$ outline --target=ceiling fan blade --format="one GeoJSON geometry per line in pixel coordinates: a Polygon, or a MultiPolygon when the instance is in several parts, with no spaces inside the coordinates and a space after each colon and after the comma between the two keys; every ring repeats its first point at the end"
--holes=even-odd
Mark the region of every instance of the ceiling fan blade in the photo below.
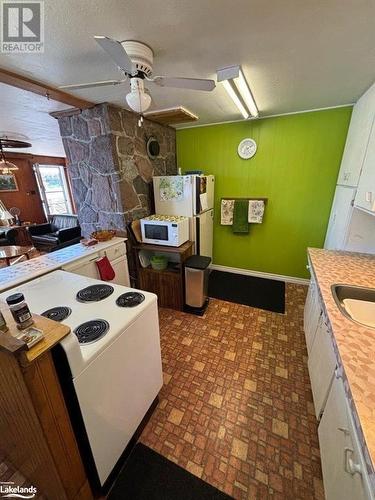
{"type": "Polygon", "coordinates": [[[135,65],[131,60],[121,43],[108,37],[102,36],[93,36],[96,41],[109,56],[110,56],[120,69],[130,74],[135,74],[137,71],[135,65]]]}
{"type": "Polygon", "coordinates": [[[127,81],[128,80],[106,80],[108,81],[103,81],[88,83],[76,84],[61,86],[60,85],[59,89],[70,89],[72,90],[77,89],[77,90],[81,89],[97,87],[108,86],[115,86],[123,83],[127,81]]]}
{"type": "Polygon", "coordinates": [[[187,78],[173,77],[157,76],[149,80],[162,87],[169,87],[182,88],[194,90],[211,91],[215,88],[215,80],[203,79],[187,78]]]}

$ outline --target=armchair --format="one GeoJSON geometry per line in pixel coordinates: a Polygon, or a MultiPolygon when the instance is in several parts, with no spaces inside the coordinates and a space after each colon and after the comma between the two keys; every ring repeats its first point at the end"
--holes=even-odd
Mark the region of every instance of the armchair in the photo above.
{"type": "Polygon", "coordinates": [[[34,246],[39,250],[48,251],[52,251],[78,243],[81,238],[81,229],[78,222],[77,216],[68,214],[50,216],[48,223],[40,224],[27,227],[34,246]]]}
{"type": "Polygon", "coordinates": [[[17,237],[18,233],[17,228],[8,229],[5,231],[0,228],[0,246],[4,246],[17,245],[17,237]]]}

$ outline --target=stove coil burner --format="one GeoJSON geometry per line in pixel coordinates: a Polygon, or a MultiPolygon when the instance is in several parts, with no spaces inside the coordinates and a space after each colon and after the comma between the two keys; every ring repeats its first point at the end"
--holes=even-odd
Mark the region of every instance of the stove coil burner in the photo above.
{"type": "Polygon", "coordinates": [[[60,322],[67,318],[71,313],[72,312],[71,308],[70,308],[66,306],[58,306],[47,310],[42,313],[41,315],[47,318],[55,321],[60,322]]]}
{"type": "Polygon", "coordinates": [[[97,284],[95,285],[89,286],[79,291],[76,296],[77,300],[81,302],[97,302],[102,300],[110,296],[114,292],[114,288],[112,286],[104,284],[97,284]]]}
{"type": "Polygon", "coordinates": [[[134,307],[138,305],[144,301],[146,297],[142,294],[138,292],[128,292],[121,295],[117,298],[116,303],[119,307],[134,307]]]}
{"type": "Polygon", "coordinates": [[[110,327],[109,323],[107,321],[100,319],[94,319],[81,324],[73,330],[77,337],[80,344],[90,344],[97,341],[105,335],[108,331],[110,327]]]}

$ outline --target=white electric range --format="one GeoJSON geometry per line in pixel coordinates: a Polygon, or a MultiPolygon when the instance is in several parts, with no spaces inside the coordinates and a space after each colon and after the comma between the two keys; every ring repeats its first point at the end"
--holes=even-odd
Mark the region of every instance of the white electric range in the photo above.
{"type": "Polygon", "coordinates": [[[59,320],[71,328],[71,333],[61,341],[70,370],[72,380],[100,483],[103,485],[162,387],[162,372],[157,303],[157,297],[153,294],[59,270],[0,294],[2,299],[16,292],[23,293],[32,313],[43,314],[55,320],[59,320]]]}

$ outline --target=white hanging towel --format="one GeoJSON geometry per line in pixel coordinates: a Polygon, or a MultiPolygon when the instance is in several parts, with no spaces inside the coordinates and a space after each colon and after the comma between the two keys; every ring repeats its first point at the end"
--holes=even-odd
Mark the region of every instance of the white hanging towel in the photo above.
{"type": "Polygon", "coordinates": [[[265,206],[265,204],[263,200],[249,200],[248,217],[248,222],[251,223],[255,223],[260,224],[263,222],[263,218],[265,206]]]}
{"type": "Polygon", "coordinates": [[[225,199],[221,199],[221,225],[232,225],[233,223],[234,200],[225,199]]]}

